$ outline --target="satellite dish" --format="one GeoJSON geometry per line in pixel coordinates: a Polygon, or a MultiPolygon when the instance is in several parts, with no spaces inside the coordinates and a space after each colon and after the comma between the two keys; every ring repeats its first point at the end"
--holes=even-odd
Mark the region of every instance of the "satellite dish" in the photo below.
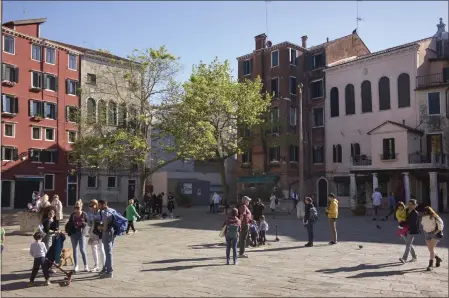
{"type": "Polygon", "coordinates": [[[272,46],[272,42],[271,41],[267,41],[266,45],[268,46],[266,47],[271,47],[272,46]]]}

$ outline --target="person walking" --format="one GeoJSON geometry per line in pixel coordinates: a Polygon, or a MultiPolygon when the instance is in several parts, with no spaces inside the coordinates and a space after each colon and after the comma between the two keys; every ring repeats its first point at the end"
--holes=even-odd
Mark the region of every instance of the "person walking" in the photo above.
{"type": "Polygon", "coordinates": [[[336,224],[338,217],[338,202],[335,195],[331,192],[328,196],[329,204],[327,208],[326,207],[326,212],[328,217],[330,228],[332,236],[332,240],[328,243],[332,245],[337,244],[337,231],[336,224]]]}
{"type": "MultiPolygon", "coordinates": [[[[54,219],[56,214],[54,206],[49,206],[42,211],[42,215],[43,219],[41,224],[42,228],[41,235],[42,239],[42,243],[46,246],[47,252],[46,256],[47,260],[47,267],[51,273],[56,273],[55,269],[51,269],[56,258],[56,247],[55,243],[57,234],[59,229],[59,227],[54,219]]],[[[65,239],[65,237],[61,234],[63,238],[62,243],[65,239]]]]}
{"type": "Polygon", "coordinates": [[[443,236],[442,232],[444,227],[444,223],[438,214],[430,206],[424,207],[424,214],[422,218],[421,223],[423,228],[426,244],[430,254],[428,268],[427,266],[427,271],[433,271],[433,263],[435,258],[435,266],[440,267],[442,260],[435,252],[435,248],[436,246],[443,236]]]}
{"type": "Polygon", "coordinates": [[[213,205],[213,213],[219,213],[220,211],[220,203],[221,197],[215,192],[213,195],[212,199],[213,205]]]}
{"type": "MultiPolygon", "coordinates": [[[[308,243],[304,245],[306,246],[304,247],[311,247],[313,246],[314,238],[314,225],[316,221],[318,218],[318,214],[311,197],[306,197],[305,200],[305,213],[303,222],[306,228],[307,228],[308,236],[308,243]]],[[[336,243],[336,239],[335,237],[335,241],[336,243]]]]}
{"type": "Polygon", "coordinates": [[[28,286],[30,287],[34,286],[34,281],[40,268],[42,268],[43,273],[45,280],[45,285],[48,286],[50,285],[50,277],[46,260],[47,249],[45,244],[41,242],[42,236],[40,232],[36,232],[33,236],[35,242],[30,245],[30,251],[29,249],[30,254],[34,259],[34,261],[29,283],[28,286]]]}
{"type": "Polygon", "coordinates": [[[172,218],[174,217],[173,212],[175,208],[175,198],[171,192],[168,193],[168,197],[167,210],[168,208],[170,218],[172,218]]]}
{"type": "Polygon", "coordinates": [[[413,199],[408,201],[407,212],[407,222],[408,230],[404,238],[406,243],[406,247],[403,256],[398,260],[403,263],[406,263],[410,252],[412,256],[412,262],[414,262],[418,259],[414,249],[413,244],[416,235],[420,234],[419,219],[419,215],[416,209],[417,205],[417,201],[413,199]]]}
{"type": "Polygon", "coordinates": [[[377,220],[377,216],[382,202],[382,195],[379,191],[379,187],[378,189],[377,187],[372,195],[373,213],[373,221],[377,220]]]}
{"type": "Polygon", "coordinates": [[[231,209],[231,213],[222,226],[226,226],[225,236],[226,242],[226,264],[229,265],[230,261],[230,252],[232,247],[233,257],[233,264],[236,265],[237,263],[237,244],[239,236],[239,232],[241,228],[241,222],[238,216],[238,211],[236,208],[231,209]]]}
{"type": "Polygon", "coordinates": [[[291,214],[291,213],[296,211],[297,205],[299,201],[298,193],[295,191],[294,191],[291,196],[292,205],[291,207],[291,211],[290,209],[289,214],[291,214]]]}
{"type": "Polygon", "coordinates": [[[388,220],[388,217],[393,214],[394,221],[395,219],[396,221],[395,211],[396,203],[395,194],[392,192],[391,191],[389,196],[388,197],[389,211],[390,212],[386,215],[385,220],[388,220]]]}
{"type": "Polygon", "coordinates": [[[79,200],[75,203],[74,211],[70,216],[68,224],[69,224],[69,235],[71,239],[74,261],[74,269],[75,273],[79,273],[78,260],[78,247],[81,254],[82,259],[84,266],[84,271],[89,273],[86,251],[86,242],[85,233],[88,221],[88,217],[86,213],[82,209],[83,204],[81,200],[79,200]]]}
{"type": "Polygon", "coordinates": [[[273,213],[273,218],[275,218],[274,216],[276,209],[276,207],[278,199],[277,199],[275,194],[273,192],[270,197],[270,208],[272,215],[273,213]]]}
{"type": "Polygon", "coordinates": [[[51,204],[54,208],[56,213],[55,218],[56,225],[59,227],[60,222],[63,218],[63,207],[58,195],[56,193],[53,197],[51,204]]]}
{"type": "Polygon", "coordinates": [[[251,223],[252,217],[251,211],[249,210],[248,206],[251,200],[249,197],[245,196],[242,199],[242,203],[239,208],[239,215],[241,223],[241,230],[239,236],[239,257],[241,258],[245,258],[249,257],[245,254],[245,250],[247,245],[247,239],[249,235],[249,224],[251,223]]]}
{"type": "Polygon", "coordinates": [[[131,199],[128,201],[128,205],[125,212],[126,212],[126,216],[125,216],[128,221],[128,225],[127,227],[126,234],[129,235],[129,231],[131,227],[133,231],[135,234],[137,231],[134,226],[134,223],[140,216],[137,212],[134,206],[134,201],[135,200],[131,199]]]}
{"type": "Polygon", "coordinates": [[[89,234],[88,245],[90,245],[94,262],[94,266],[90,272],[99,272],[104,269],[105,261],[105,253],[103,245],[101,239],[101,232],[99,229],[99,222],[95,221],[95,216],[99,213],[98,204],[97,200],[94,199],[89,202],[89,207],[91,211],[88,218],[88,225],[90,226],[89,230],[89,234]],[[101,264],[100,261],[99,254],[101,257],[101,264]]]}
{"type": "Polygon", "coordinates": [[[115,238],[116,236],[112,225],[113,217],[113,212],[117,212],[113,209],[108,207],[107,201],[103,200],[99,200],[98,205],[100,210],[99,214],[100,222],[100,227],[102,231],[102,242],[104,247],[105,253],[105,268],[99,273],[105,276],[103,277],[112,278],[113,276],[113,250],[115,238]]]}

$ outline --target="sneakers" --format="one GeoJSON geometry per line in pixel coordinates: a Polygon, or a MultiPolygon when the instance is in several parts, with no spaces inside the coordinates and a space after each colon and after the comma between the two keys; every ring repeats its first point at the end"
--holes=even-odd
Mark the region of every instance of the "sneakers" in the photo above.
{"type": "Polygon", "coordinates": [[[49,272],[55,274],[53,273],[57,273],[55,269],[51,268],[50,270],[49,268],[49,272]]]}
{"type": "Polygon", "coordinates": [[[29,282],[28,285],[28,287],[34,287],[35,283],[34,285],[34,282],[29,282]]]}
{"type": "Polygon", "coordinates": [[[427,268],[427,271],[432,271],[433,269],[433,260],[429,260],[429,264],[427,268]]]}
{"type": "Polygon", "coordinates": [[[308,242],[310,243],[305,244],[305,247],[312,247],[313,245],[313,243],[308,242]]]}
{"type": "Polygon", "coordinates": [[[409,261],[412,262],[416,262],[417,260],[417,258],[413,258],[409,261]]]}
{"type": "Polygon", "coordinates": [[[101,274],[101,277],[104,278],[112,278],[113,277],[113,273],[112,272],[110,273],[105,272],[101,274]]]}
{"type": "Polygon", "coordinates": [[[89,272],[89,269],[87,265],[85,265],[84,268],[84,272],[89,272]]]}
{"type": "Polygon", "coordinates": [[[139,230],[134,230],[134,234],[136,234],[138,231],[139,230]]]}
{"type": "Polygon", "coordinates": [[[50,286],[51,284],[50,280],[46,280],[44,284],[46,286],[50,286]]]}
{"type": "Polygon", "coordinates": [[[79,271],[79,270],[78,266],[74,266],[74,269],[73,270],[76,275],[79,271]]]}
{"type": "Polygon", "coordinates": [[[97,266],[96,266],[90,271],[94,273],[100,272],[100,268],[97,266]]]}
{"type": "Polygon", "coordinates": [[[329,244],[330,245],[334,245],[338,243],[334,241],[330,241],[329,244]]]}
{"type": "Polygon", "coordinates": [[[402,258],[399,258],[399,261],[403,264],[407,263],[405,262],[407,261],[402,258]]]}

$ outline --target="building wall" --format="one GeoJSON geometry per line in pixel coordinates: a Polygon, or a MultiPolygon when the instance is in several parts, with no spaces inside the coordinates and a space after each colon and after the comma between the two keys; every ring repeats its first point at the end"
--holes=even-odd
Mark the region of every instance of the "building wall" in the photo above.
{"type": "MultiPolygon", "coordinates": [[[[8,87],[3,84],[2,93],[16,96],[18,100],[19,112],[12,117],[2,116],[2,124],[11,123],[15,125],[15,138],[2,136],[2,146],[14,146],[18,148],[18,155],[23,158],[16,161],[2,162],[2,180],[15,180],[15,175],[37,175],[54,174],[54,189],[44,190],[48,195],[58,194],[65,206],[67,199],[67,176],[69,168],[67,161],[66,151],[70,149],[68,142],[68,130],[76,131],[76,126],[66,120],[66,106],[72,106],[79,107],[79,97],[66,94],[66,79],[79,80],[79,71],[68,69],[68,50],[56,49],[55,66],[45,62],[45,46],[42,46],[42,62],[31,60],[31,49],[33,42],[43,41],[39,39],[33,41],[28,38],[15,36],[15,55],[3,52],[1,62],[19,67],[19,81],[14,87],[8,87]],[[29,99],[57,103],[57,120],[45,119],[38,121],[33,121],[29,115],[29,99]],[[57,75],[58,91],[42,90],[38,92],[31,92],[31,70],[57,75]],[[30,148],[58,150],[57,163],[30,162],[28,152],[30,148]],[[31,139],[31,130],[32,126],[55,129],[55,141],[35,140],[31,139]]],[[[15,26],[16,31],[37,36],[37,25],[15,26]]],[[[45,131],[41,130],[43,138],[45,131]]],[[[77,67],[79,70],[79,56],[77,67]]],[[[31,197],[33,189],[29,192],[31,197]]],[[[10,201],[15,201],[13,196],[10,201]]],[[[78,55],[75,51],[71,52],[78,55]]],[[[53,47],[50,43],[49,47],[53,47]]]]}

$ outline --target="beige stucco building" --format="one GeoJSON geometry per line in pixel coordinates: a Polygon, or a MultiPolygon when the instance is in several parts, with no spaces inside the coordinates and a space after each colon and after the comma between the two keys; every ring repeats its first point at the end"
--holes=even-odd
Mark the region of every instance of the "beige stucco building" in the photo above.
{"type": "Polygon", "coordinates": [[[334,63],[326,71],[326,92],[328,93],[325,107],[326,157],[326,177],[322,177],[328,184],[327,189],[323,188],[318,191],[334,192],[339,196],[341,207],[353,207],[360,198],[366,198],[366,204],[371,205],[371,196],[373,189],[378,187],[385,196],[390,192],[396,193],[402,201],[407,201],[414,196],[419,202],[430,204],[441,211],[448,206],[448,180],[449,159],[447,158],[448,148],[443,146],[447,119],[449,77],[445,66],[449,66],[449,49],[444,25],[441,21],[435,36],[352,59],[334,63]]]}

